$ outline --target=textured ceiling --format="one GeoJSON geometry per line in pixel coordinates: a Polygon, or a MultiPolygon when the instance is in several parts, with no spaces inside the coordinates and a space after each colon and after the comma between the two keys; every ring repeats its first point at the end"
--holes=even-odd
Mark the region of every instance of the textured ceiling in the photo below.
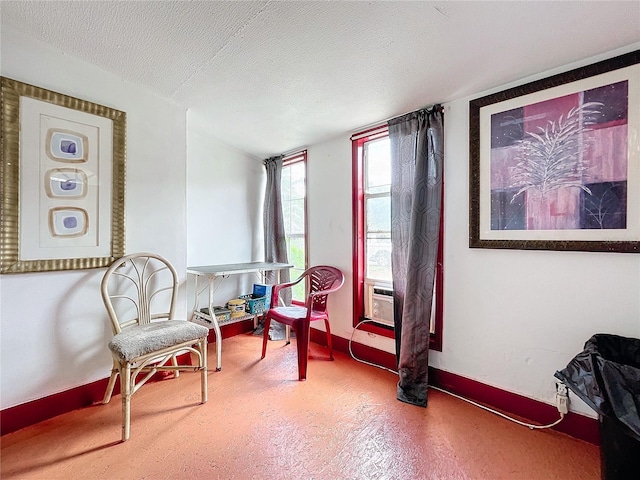
{"type": "Polygon", "coordinates": [[[13,27],[68,54],[86,60],[129,81],[140,84],[191,109],[196,119],[210,124],[220,140],[260,158],[302,147],[424,106],[456,99],[640,41],[640,1],[506,2],[413,2],[155,1],[1,1],[0,6],[1,25],[13,27]]]}

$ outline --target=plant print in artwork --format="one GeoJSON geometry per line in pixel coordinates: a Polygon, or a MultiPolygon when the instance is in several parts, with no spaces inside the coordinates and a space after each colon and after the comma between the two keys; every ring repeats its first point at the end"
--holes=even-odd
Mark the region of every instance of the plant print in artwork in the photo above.
{"type": "Polygon", "coordinates": [[[624,81],[494,114],[491,118],[491,229],[496,230],[626,229],[627,193],[628,82],[624,81]]]}

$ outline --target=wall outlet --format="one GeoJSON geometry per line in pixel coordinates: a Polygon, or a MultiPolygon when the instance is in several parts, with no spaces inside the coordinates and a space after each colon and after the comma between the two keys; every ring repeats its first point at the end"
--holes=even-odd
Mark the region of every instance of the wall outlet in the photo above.
{"type": "Polygon", "coordinates": [[[568,395],[568,390],[565,384],[561,382],[556,382],[556,405],[559,413],[563,415],[568,413],[569,405],[570,401],[568,395]]]}
{"type": "Polygon", "coordinates": [[[568,395],[568,390],[565,384],[561,382],[556,382],[556,390],[557,394],[564,395],[568,395]]]}

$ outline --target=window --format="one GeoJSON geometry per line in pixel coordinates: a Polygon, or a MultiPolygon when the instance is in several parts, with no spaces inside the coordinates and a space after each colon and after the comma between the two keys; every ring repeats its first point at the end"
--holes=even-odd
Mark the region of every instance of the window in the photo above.
{"type": "MultiPolygon", "coordinates": [[[[296,279],[307,268],[306,221],[306,167],[307,151],[284,157],[281,180],[281,191],[288,261],[295,266],[290,271],[291,279],[296,279]]],[[[292,289],[293,300],[305,302],[305,284],[301,282],[292,289]]]]}
{"type": "MultiPolygon", "coordinates": [[[[384,305],[386,297],[379,295],[387,293],[392,289],[391,256],[391,223],[390,190],[391,177],[390,146],[387,127],[380,127],[352,136],[353,174],[353,197],[354,237],[353,241],[354,259],[354,326],[364,319],[374,320],[358,327],[363,330],[389,337],[394,337],[392,308],[384,305]],[[373,307],[380,304],[380,308],[373,307]]],[[[440,224],[440,237],[434,294],[434,304],[431,321],[431,338],[430,345],[432,349],[441,350],[442,340],[443,260],[443,217],[441,213],[440,224]]]]}
{"type": "Polygon", "coordinates": [[[383,137],[364,142],[362,146],[363,166],[364,231],[365,243],[364,247],[365,267],[365,278],[372,282],[391,284],[392,280],[391,267],[391,250],[390,195],[391,177],[390,148],[388,135],[383,137]]]}

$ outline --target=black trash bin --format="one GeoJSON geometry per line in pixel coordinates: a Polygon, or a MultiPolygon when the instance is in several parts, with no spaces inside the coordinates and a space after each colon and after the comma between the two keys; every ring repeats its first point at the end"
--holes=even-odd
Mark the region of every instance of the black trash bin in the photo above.
{"type": "Polygon", "coordinates": [[[601,477],[606,480],[640,479],[640,339],[608,334],[596,334],[585,343],[584,350],[573,358],[566,368],[555,373],[555,377],[559,379],[574,393],[598,413],[600,424],[601,456],[601,477]]]}

